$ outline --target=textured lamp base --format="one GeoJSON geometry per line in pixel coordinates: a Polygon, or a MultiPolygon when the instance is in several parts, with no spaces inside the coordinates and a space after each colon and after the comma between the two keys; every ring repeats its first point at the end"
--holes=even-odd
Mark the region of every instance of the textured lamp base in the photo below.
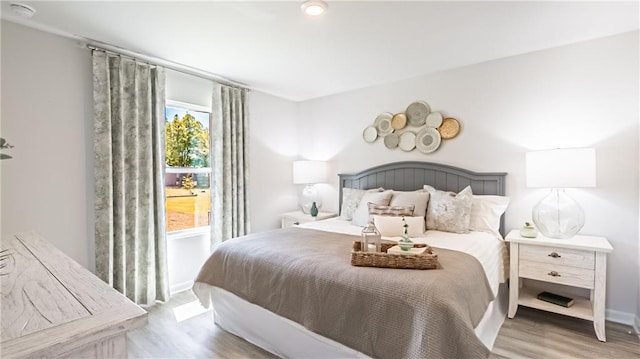
{"type": "Polygon", "coordinates": [[[550,193],[537,204],[533,209],[532,218],[540,232],[546,237],[562,239],[570,238],[577,234],[583,226],[585,219],[584,212],[577,202],[570,197],[563,189],[552,189],[550,193]]]}

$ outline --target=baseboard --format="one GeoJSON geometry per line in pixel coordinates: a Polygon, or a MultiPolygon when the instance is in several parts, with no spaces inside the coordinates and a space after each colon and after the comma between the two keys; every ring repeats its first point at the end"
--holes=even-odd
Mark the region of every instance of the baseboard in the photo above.
{"type": "Polygon", "coordinates": [[[623,312],[615,310],[610,309],[606,309],[605,314],[605,319],[609,321],[627,325],[632,326],[634,325],[634,320],[637,325],[638,319],[633,313],[623,312]]]}
{"type": "Polygon", "coordinates": [[[170,285],[170,295],[173,295],[177,293],[191,289],[194,283],[193,281],[185,281],[187,282],[178,283],[170,285]]]}
{"type": "Polygon", "coordinates": [[[640,313],[637,313],[639,314],[635,317],[635,321],[633,326],[636,334],[640,334],[640,313]]]}

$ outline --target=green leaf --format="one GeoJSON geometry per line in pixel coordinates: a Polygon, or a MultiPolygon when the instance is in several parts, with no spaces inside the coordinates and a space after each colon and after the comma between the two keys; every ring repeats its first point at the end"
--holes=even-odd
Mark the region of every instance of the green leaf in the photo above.
{"type": "Polygon", "coordinates": [[[0,154],[0,160],[5,159],[11,159],[12,157],[12,156],[5,154],[0,154]]]}
{"type": "Polygon", "coordinates": [[[0,138],[0,147],[4,147],[5,143],[6,145],[6,140],[4,138],[0,138]]]}

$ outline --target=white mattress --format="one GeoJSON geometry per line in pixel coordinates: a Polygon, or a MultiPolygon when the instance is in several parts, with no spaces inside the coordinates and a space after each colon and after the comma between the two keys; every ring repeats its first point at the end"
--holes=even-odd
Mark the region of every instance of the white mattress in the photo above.
{"type": "MultiPolygon", "coordinates": [[[[308,330],[300,324],[279,316],[263,308],[248,302],[237,296],[220,288],[212,287],[203,283],[196,283],[193,289],[203,305],[208,306],[212,302],[215,322],[224,329],[247,340],[268,351],[282,357],[293,358],[367,358],[367,356],[332,340],[323,337],[308,330]]],[[[423,237],[412,237],[413,242],[426,243],[433,247],[442,248],[460,251],[476,257],[483,267],[490,285],[496,297],[490,304],[481,321],[475,329],[475,333],[487,348],[491,349],[505,318],[508,301],[508,291],[505,282],[508,257],[506,247],[502,239],[493,234],[481,232],[471,232],[467,234],[457,234],[434,231],[426,231],[423,237]]],[[[301,227],[347,234],[360,235],[361,228],[338,218],[333,218],[327,220],[305,223],[301,227]]],[[[389,240],[398,240],[400,237],[383,237],[389,240]]]]}

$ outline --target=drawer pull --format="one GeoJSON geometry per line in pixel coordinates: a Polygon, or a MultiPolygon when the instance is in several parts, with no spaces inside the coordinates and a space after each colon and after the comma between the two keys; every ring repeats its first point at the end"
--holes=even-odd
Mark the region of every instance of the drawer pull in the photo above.
{"type": "Polygon", "coordinates": [[[293,225],[298,225],[301,223],[298,221],[294,222],[293,221],[293,225]]]}
{"type": "Polygon", "coordinates": [[[557,252],[553,252],[547,255],[550,257],[555,258],[561,258],[561,254],[560,256],[557,252]]]}
{"type": "Polygon", "coordinates": [[[556,271],[552,271],[547,274],[554,277],[560,277],[561,275],[556,271]]]}

